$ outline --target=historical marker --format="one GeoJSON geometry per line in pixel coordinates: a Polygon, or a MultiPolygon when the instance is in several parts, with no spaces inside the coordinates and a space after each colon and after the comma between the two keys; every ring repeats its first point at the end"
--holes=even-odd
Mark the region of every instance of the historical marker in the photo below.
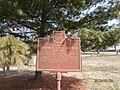
{"type": "Polygon", "coordinates": [[[60,90],[61,73],[62,72],[68,72],[72,71],[76,72],[77,71],[81,71],[82,64],[81,57],[80,40],[79,38],[67,38],[64,31],[56,31],[56,33],[55,31],[51,37],[49,37],[39,38],[38,41],[37,53],[37,57],[36,70],[39,71],[52,71],[57,72],[56,77],[57,75],[57,90],[60,90]]]}
{"type": "Polygon", "coordinates": [[[48,38],[49,37],[39,38],[38,41],[37,58],[37,65],[36,70],[39,71],[53,71],[60,72],[77,71],[81,71],[81,54],[80,43],[80,39],[78,38],[70,39],[66,38],[65,32],[63,31],[57,31],[55,32],[54,32],[52,36],[48,38]]]}

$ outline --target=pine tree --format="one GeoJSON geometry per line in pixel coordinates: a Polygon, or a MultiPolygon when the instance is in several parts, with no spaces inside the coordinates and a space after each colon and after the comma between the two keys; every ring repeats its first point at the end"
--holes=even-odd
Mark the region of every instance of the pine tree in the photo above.
{"type": "Polygon", "coordinates": [[[26,61],[29,54],[29,46],[21,41],[15,38],[14,36],[11,35],[4,37],[3,36],[0,40],[0,56],[1,68],[2,66],[4,71],[6,66],[8,71],[10,69],[10,65],[16,65],[18,68],[18,70],[21,70],[24,65],[25,61],[26,61]]]}

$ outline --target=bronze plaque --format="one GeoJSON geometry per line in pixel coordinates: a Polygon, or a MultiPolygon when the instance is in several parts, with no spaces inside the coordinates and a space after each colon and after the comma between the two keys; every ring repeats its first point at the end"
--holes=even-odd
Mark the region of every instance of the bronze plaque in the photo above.
{"type": "Polygon", "coordinates": [[[80,39],[78,38],[74,39],[70,39],[66,38],[65,33],[64,31],[58,31],[54,32],[52,37],[50,38],[47,37],[43,38],[39,38],[38,40],[37,57],[36,70],[39,71],[54,71],[59,72],[57,71],[61,72],[74,71],[81,71],[82,64],[81,59],[81,55],[80,51],[81,53],[80,44],[80,39]]]}

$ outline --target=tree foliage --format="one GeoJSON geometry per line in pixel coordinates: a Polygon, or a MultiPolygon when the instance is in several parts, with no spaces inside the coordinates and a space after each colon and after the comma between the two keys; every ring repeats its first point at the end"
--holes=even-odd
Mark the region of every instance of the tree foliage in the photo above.
{"type": "Polygon", "coordinates": [[[49,34],[54,30],[66,30],[66,32],[70,30],[72,30],[80,28],[85,28],[97,30],[101,30],[103,31],[108,29],[110,27],[106,26],[106,25],[109,20],[115,19],[119,19],[120,15],[119,13],[120,7],[120,1],[118,0],[1,0],[0,3],[0,25],[5,29],[2,29],[4,33],[9,33],[15,36],[20,36],[18,37],[24,38],[27,36],[29,37],[27,38],[34,37],[44,36],[48,34],[49,34]],[[6,30],[5,28],[7,28],[7,32],[6,30]],[[30,32],[30,37],[29,35],[30,32]]]}
{"type": "Polygon", "coordinates": [[[1,67],[3,67],[4,71],[6,66],[8,70],[10,66],[11,65],[17,65],[18,69],[21,70],[25,62],[26,61],[29,54],[29,46],[21,41],[16,39],[14,36],[10,35],[11,36],[7,36],[0,39],[0,59],[1,67]]]}
{"type": "Polygon", "coordinates": [[[96,50],[98,52],[100,51],[98,50],[102,50],[105,49],[114,45],[116,45],[120,43],[120,29],[111,30],[103,32],[101,31],[89,30],[84,29],[80,30],[79,36],[81,39],[81,48],[83,51],[96,50]]]}

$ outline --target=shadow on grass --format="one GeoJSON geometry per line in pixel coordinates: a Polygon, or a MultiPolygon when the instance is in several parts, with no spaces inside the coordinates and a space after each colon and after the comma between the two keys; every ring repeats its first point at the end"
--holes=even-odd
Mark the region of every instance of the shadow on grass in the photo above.
{"type": "Polygon", "coordinates": [[[6,77],[4,78],[8,77],[17,76],[21,76],[34,75],[34,71],[27,70],[21,71],[20,72],[17,70],[10,70],[8,71],[0,71],[0,78],[2,78],[6,77]]]}
{"type": "MultiPolygon", "coordinates": [[[[46,75],[42,75],[42,79],[40,80],[35,80],[33,75],[23,76],[14,76],[6,78],[0,78],[0,90],[57,90],[56,86],[57,87],[56,77],[55,75],[47,74],[46,75]]],[[[61,86],[61,90],[85,90],[85,88],[86,88],[84,83],[80,80],[72,77],[62,77],[61,86]]]]}

